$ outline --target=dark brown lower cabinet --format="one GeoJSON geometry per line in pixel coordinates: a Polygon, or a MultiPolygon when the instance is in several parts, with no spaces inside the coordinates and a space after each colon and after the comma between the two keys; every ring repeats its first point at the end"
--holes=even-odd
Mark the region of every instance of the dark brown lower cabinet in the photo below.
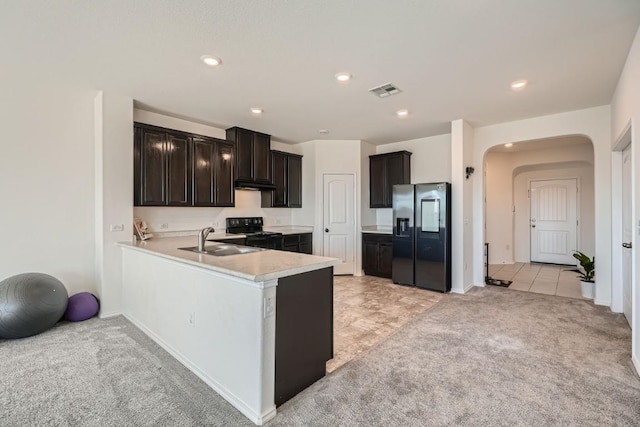
{"type": "Polygon", "coordinates": [[[363,233],[362,237],[363,257],[363,269],[366,275],[378,276],[379,277],[391,278],[392,270],[392,257],[393,253],[392,246],[392,235],[363,233]]]}
{"type": "Polygon", "coordinates": [[[278,279],[276,291],[275,375],[275,405],[279,406],[324,376],[326,372],[326,362],[333,357],[333,267],[327,268],[278,279]]]}
{"type": "Polygon", "coordinates": [[[305,233],[301,234],[292,234],[283,236],[283,241],[282,250],[286,251],[303,253],[308,254],[312,254],[312,233],[305,233]]]}

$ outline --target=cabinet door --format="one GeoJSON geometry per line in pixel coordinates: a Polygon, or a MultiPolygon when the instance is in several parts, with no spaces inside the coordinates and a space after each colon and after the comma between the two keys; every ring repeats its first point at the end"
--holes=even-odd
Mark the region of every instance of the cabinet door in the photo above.
{"type": "Polygon", "coordinates": [[[139,206],[158,206],[166,204],[166,168],[165,145],[165,134],[162,132],[144,129],[142,128],[140,142],[140,189],[139,206]]]}
{"type": "Polygon", "coordinates": [[[214,161],[215,165],[214,168],[215,202],[215,206],[222,207],[233,207],[235,202],[234,175],[235,153],[234,144],[223,141],[217,141],[214,161]]]}
{"type": "Polygon", "coordinates": [[[378,264],[377,269],[380,276],[387,277],[391,277],[392,273],[392,254],[393,256],[392,244],[384,243],[380,243],[378,246],[378,264]]]}
{"type": "Polygon", "coordinates": [[[377,275],[378,271],[378,244],[374,242],[369,242],[363,239],[363,269],[365,274],[372,275],[377,275]]]}
{"type": "Polygon", "coordinates": [[[134,125],[134,162],[133,166],[134,172],[134,206],[140,206],[141,204],[142,191],[141,186],[141,174],[142,170],[141,165],[141,151],[142,133],[143,135],[142,129],[134,125]]]}
{"type": "Polygon", "coordinates": [[[403,156],[399,155],[391,156],[386,159],[386,173],[387,177],[385,185],[386,188],[385,193],[385,203],[387,207],[392,207],[393,185],[400,184],[405,184],[404,175],[403,156]]]}
{"type": "Polygon", "coordinates": [[[286,207],[288,202],[287,197],[287,163],[288,156],[285,154],[277,152],[272,152],[272,176],[274,185],[277,186],[275,190],[271,192],[271,207],[286,207]]]}
{"type": "Polygon", "coordinates": [[[299,251],[301,253],[307,254],[311,254],[313,253],[312,246],[312,233],[303,233],[305,234],[301,234],[299,238],[300,242],[300,246],[299,251]]]}
{"type": "Polygon", "coordinates": [[[271,156],[270,147],[270,136],[265,134],[255,133],[253,136],[253,179],[257,182],[263,182],[267,183],[271,182],[270,169],[271,156]]]}
{"type": "Polygon", "coordinates": [[[386,194],[387,190],[385,176],[386,178],[386,159],[383,157],[378,157],[374,158],[370,158],[370,208],[379,208],[388,207],[388,203],[386,194]]]}
{"type": "Polygon", "coordinates": [[[166,143],[167,167],[167,205],[176,206],[185,206],[191,204],[191,181],[190,142],[187,136],[169,134],[166,143]]]}
{"type": "Polygon", "coordinates": [[[192,165],[193,171],[193,206],[214,206],[214,158],[215,146],[213,142],[198,138],[193,138],[193,161],[192,165]]]}
{"type": "Polygon", "coordinates": [[[298,156],[288,156],[287,175],[287,205],[291,208],[302,208],[302,193],[301,189],[302,183],[302,158],[298,156]]]}
{"type": "Polygon", "coordinates": [[[253,180],[253,175],[252,153],[253,151],[253,133],[243,129],[238,128],[236,131],[236,157],[237,179],[242,180],[253,180]]]}

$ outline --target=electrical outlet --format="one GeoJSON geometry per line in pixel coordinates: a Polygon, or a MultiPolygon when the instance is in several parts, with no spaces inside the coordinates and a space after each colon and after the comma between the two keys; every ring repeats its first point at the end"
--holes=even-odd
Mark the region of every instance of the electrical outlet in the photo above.
{"type": "Polygon", "coordinates": [[[113,232],[117,232],[124,231],[124,225],[122,224],[111,224],[110,227],[110,231],[113,232]]]}
{"type": "Polygon", "coordinates": [[[160,225],[160,229],[168,229],[169,225],[168,227],[168,223],[163,223],[161,224],[160,225]]]}
{"type": "Polygon", "coordinates": [[[275,309],[274,305],[273,304],[273,297],[265,297],[264,300],[264,317],[265,319],[269,317],[274,315],[275,309]]]}

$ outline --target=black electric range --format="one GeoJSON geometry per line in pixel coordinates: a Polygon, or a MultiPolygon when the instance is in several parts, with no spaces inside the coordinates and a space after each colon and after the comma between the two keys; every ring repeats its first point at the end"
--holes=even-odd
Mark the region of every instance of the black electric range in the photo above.
{"type": "Polygon", "coordinates": [[[263,227],[264,221],[262,217],[235,217],[226,219],[226,232],[230,234],[242,234],[246,235],[246,245],[255,247],[282,250],[282,233],[263,231],[263,227]]]}

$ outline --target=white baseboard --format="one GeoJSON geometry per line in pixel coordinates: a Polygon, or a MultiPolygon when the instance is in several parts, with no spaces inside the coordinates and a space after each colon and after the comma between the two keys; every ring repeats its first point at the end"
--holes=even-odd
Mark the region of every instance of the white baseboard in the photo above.
{"type": "Polygon", "coordinates": [[[640,362],[637,357],[633,354],[632,355],[632,361],[636,371],[636,373],[639,377],[640,375],[640,362]]]}
{"type": "Polygon", "coordinates": [[[106,319],[119,316],[123,314],[122,312],[118,311],[114,312],[106,313],[100,312],[98,316],[101,319],[106,319]]]}
{"type": "Polygon", "coordinates": [[[451,293],[462,294],[464,294],[471,290],[475,285],[471,284],[468,285],[467,285],[462,289],[457,288],[453,288],[451,289],[451,293]]]}
{"type": "Polygon", "coordinates": [[[230,403],[245,416],[255,424],[260,426],[275,417],[276,413],[275,404],[262,414],[258,414],[243,401],[215,380],[202,371],[186,357],[146,327],[134,317],[124,313],[123,315],[132,323],[192,372],[202,380],[217,393],[230,403]]]}

